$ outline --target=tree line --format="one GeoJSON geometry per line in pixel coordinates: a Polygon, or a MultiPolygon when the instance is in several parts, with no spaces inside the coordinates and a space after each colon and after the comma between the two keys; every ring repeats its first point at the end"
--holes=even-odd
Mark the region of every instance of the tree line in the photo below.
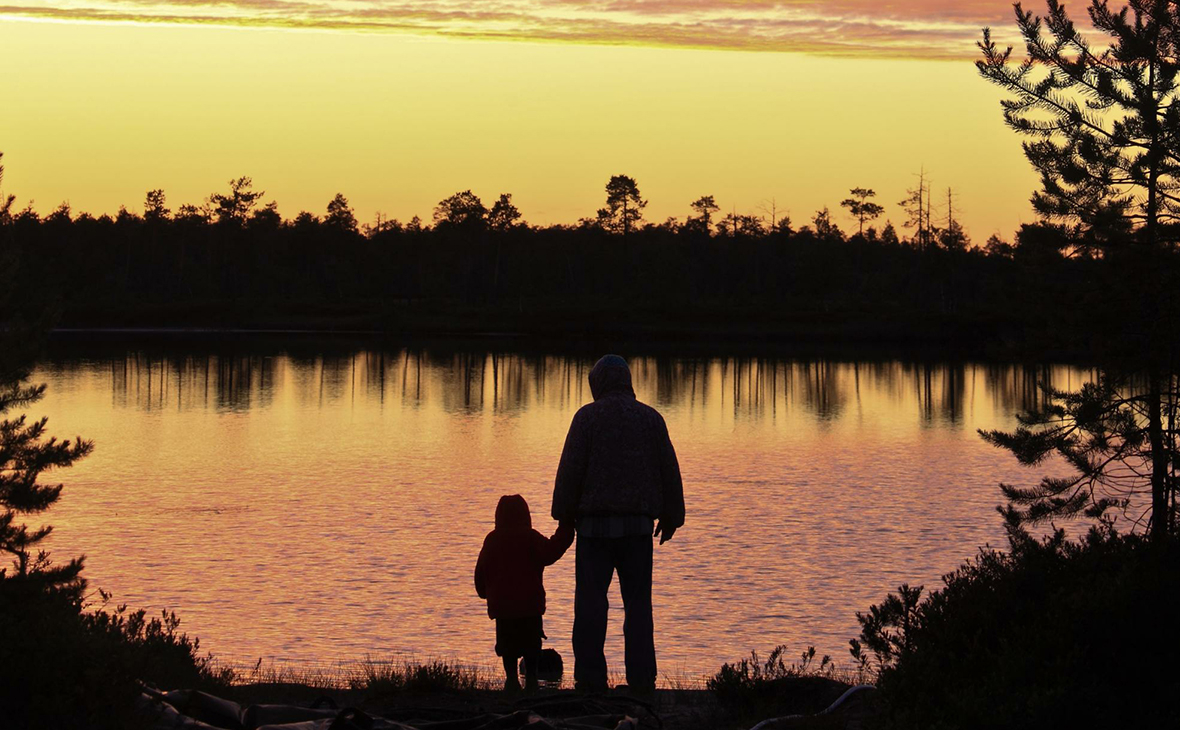
{"type": "MultiPolygon", "coordinates": [[[[137,222],[158,223],[171,222],[253,228],[310,227],[319,226],[373,238],[390,231],[414,233],[441,228],[475,233],[484,231],[503,232],[521,228],[538,228],[525,222],[510,193],[504,193],[489,207],[470,190],[458,192],[438,202],[430,222],[414,215],[407,223],[376,213],[373,223],[360,223],[346,196],[337,192],[321,217],[305,210],[287,220],[279,214],[276,200],[262,204],[266,192],[255,190],[252,178],[244,176],[228,181],[228,191],[211,193],[199,204],[185,204],[172,211],[164,189],[147,191],[139,215],[122,205],[116,215],[75,214],[67,201],[43,217],[30,204],[17,211],[15,194],[0,195],[0,226],[18,221],[137,222]]],[[[659,223],[644,220],[643,211],[648,201],[642,197],[635,178],[617,174],[607,181],[605,204],[594,216],[580,218],[574,226],[558,224],[550,228],[599,230],[624,236],[643,230],[736,238],[796,232],[790,215],[779,215],[774,201],[760,214],[738,213],[735,209],[723,215],[714,195],[703,195],[689,204],[690,213],[682,220],[672,216],[659,223]]],[[[872,225],[886,210],[876,200],[875,190],[854,186],[840,205],[857,225],[857,233],[849,235],[842,230],[828,207],[820,209],[797,232],[823,237],[847,239],[854,236],[891,243],[908,243],[919,247],[968,248],[973,244],[955,215],[953,188],[948,188],[943,228],[934,223],[932,193],[928,177],[923,169],[917,187],[907,190],[906,198],[898,203],[908,217],[903,227],[913,229],[909,237],[899,233],[890,220],[880,230],[872,225]]],[[[994,252],[1010,252],[1010,247],[994,235],[985,246],[994,252]]]]}
{"type": "Polygon", "coordinates": [[[929,190],[924,178],[915,193],[910,235],[874,225],[883,211],[873,190],[856,186],[842,204],[858,227],[846,234],[825,208],[799,228],[787,216],[721,215],[713,195],[693,200],[686,220],[644,221],[645,201],[634,178],[619,174],[607,181],[602,209],[575,224],[527,225],[508,193],[488,205],[468,189],[440,200],[430,221],[381,219],[362,226],[345,196],[335,195],[321,216],[305,212],[286,220],[246,176],[201,203],[171,209],[164,190],[148,191],[140,215],[122,208],[116,216],[77,215],[66,205],[43,217],[30,207],[16,211],[10,198],[0,211],[0,246],[23,282],[62,303],[65,325],[84,326],[352,326],[379,329],[507,327],[527,330],[539,322],[552,329],[622,325],[717,329],[761,325],[762,331],[815,329],[817,321],[842,321],[864,333],[939,330],[970,341],[1012,336],[1029,326],[1029,310],[1069,318],[1070,312],[1054,305],[1054,292],[1084,278],[1097,255],[1077,242],[1068,226],[1047,222],[1023,226],[1011,243],[995,238],[974,247],[953,217],[941,226],[931,220],[929,190]],[[1057,281],[1048,292],[1035,281],[1057,281]]]}

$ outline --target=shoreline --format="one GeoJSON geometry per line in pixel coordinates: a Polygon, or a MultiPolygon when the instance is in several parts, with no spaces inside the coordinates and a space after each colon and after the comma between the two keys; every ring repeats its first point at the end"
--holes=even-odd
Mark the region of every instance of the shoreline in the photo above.
{"type": "Polygon", "coordinates": [[[1053,363],[1087,365],[1093,356],[1084,346],[1029,345],[1025,337],[967,337],[959,330],[919,331],[911,328],[901,332],[871,327],[869,323],[846,322],[838,324],[808,323],[768,330],[749,323],[739,328],[656,326],[638,323],[611,328],[571,327],[565,330],[549,327],[412,326],[393,329],[307,321],[299,324],[276,323],[253,326],[202,324],[59,326],[48,334],[51,345],[83,343],[112,344],[287,342],[336,345],[363,343],[384,347],[397,346],[439,347],[445,349],[509,349],[525,352],[589,353],[612,350],[685,356],[734,355],[781,357],[811,357],[964,361],[1053,363]]]}
{"type": "MultiPolygon", "coordinates": [[[[770,718],[791,716],[790,727],[858,728],[876,712],[872,683],[850,674],[807,672],[766,680],[744,688],[695,686],[663,681],[651,694],[635,693],[616,679],[605,692],[588,693],[574,688],[568,670],[560,682],[542,681],[538,692],[504,692],[502,674],[463,678],[464,665],[439,663],[395,663],[381,671],[355,674],[347,682],[329,687],[311,677],[257,675],[241,678],[214,695],[238,704],[249,717],[248,705],[278,709],[321,708],[325,719],[341,708],[355,709],[374,717],[405,723],[404,727],[431,726],[436,722],[455,723],[454,727],[481,728],[488,718],[498,718],[491,727],[519,727],[522,713],[535,713],[542,727],[590,727],[579,720],[594,715],[610,724],[592,727],[615,727],[615,722],[633,716],[639,723],[617,727],[658,727],[670,730],[697,730],[704,728],[743,730],[770,718]],[[421,683],[411,679],[411,668],[429,665],[445,670],[421,683]],[[390,682],[390,669],[396,680],[399,670],[403,679],[390,682]]],[[[182,698],[182,706],[196,707],[203,703],[182,698]]]]}

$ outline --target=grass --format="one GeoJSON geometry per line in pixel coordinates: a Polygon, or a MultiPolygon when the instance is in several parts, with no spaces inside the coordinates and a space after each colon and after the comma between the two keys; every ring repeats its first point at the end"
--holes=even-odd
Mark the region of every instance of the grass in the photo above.
{"type": "Polygon", "coordinates": [[[261,658],[252,664],[232,663],[221,667],[232,675],[234,685],[295,685],[325,691],[352,690],[383,694],[400,692],[417,693],[448,692],[495,689],[502,687],[502,677],[491,668],[439,659],[418,660],[412,657],[393,657],[385,660],[368,657],[361,661],[343,661],[332,663],[268,662],[261,658]]]}
{"type": "Polygon", "coordinates": [[[342,663],[327,665],[317,664],[277,663],[273,662],[265,663],[260,657],[256,663],[249,667],[233,666],[234,683],[239,685],[262,684],[300,685],[319,690],[330,690],[343,689],[348,686],[347,677],[349,665],[342,663]]]}
{"type": "Polygon", "coordinates": [[[816,647],[810,647],[800,655],[799,660],[786,663],[787,648],[785,644],[774,648],[765,660],[761,660],[757,651],[752,651],[750,657],[742,659],[733,664],[725,663],[717,673],[706,681],[707,688],[720,694],[745,691],[780,680],[808,677],[824,678],[849,685],[872,683],[875,677],[866,665],[840,666],[826,654],[816,663],[816,647]]]}
{"type": "Polygon", "coordinates": [[[483,677],[480,668],[453,664],[438,660],[421,663],[391,660],[383,661],[368,658],[355,667],[348,681],[349,688],[377,695],[386,695],[400,693],[415,693],[422,694],[446,692],[461,692],[493,688],[489,680],[483,677]]]}

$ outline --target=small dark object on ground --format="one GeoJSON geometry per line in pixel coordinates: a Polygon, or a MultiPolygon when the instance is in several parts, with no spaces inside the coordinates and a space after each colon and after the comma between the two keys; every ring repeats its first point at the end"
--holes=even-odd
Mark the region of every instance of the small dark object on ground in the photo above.
{"type": "MultiPolygon", "coordinates": [[[[564,664],[562,656],[555,650],[550,647],[542,650],[538,660],[538,679],[549,682],[560,682],[564,674],[564,664]]],[[[520,674],[526,674],[526,660],[522,659],[520,663],[520,674]]]]}

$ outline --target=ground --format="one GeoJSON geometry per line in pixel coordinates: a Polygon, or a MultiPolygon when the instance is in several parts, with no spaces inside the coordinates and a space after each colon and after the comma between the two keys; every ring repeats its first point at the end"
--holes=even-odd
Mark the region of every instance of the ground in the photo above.
{"type": "Polygon", "coordinates": [[[601,695],[589,695],[566,689],[544,689],[533,695],[508,695],[501,691],[481,689],[420,693],[404,691],[382,694],[366,690],[327,690],[300,684],[268,683],[242,685],[234,688],[234,699],[244,706],[255,704],[280,704],[307,707],[317,702],[322,706],[355,707],[367,713],[412,725],[432,722],[461,720],[489,714],[506,715],[524,709],[552,719],[600,715],[629,716],[639,719],[640,727],[666,730],[747,729],[768,718],[794,714],[806,716],[777,723],[772,728],[836,728],[852,730],[864,727],[872,708],[871,691],[857,696],[829,715],[817,715],[849,687],[845,683],[814,677],[802,677],[783,681],[761,696],[739,706],[722,706],[713,692],[705,689],[659,689],[653,697],[635,698],[622,687],[601,695]]]}

